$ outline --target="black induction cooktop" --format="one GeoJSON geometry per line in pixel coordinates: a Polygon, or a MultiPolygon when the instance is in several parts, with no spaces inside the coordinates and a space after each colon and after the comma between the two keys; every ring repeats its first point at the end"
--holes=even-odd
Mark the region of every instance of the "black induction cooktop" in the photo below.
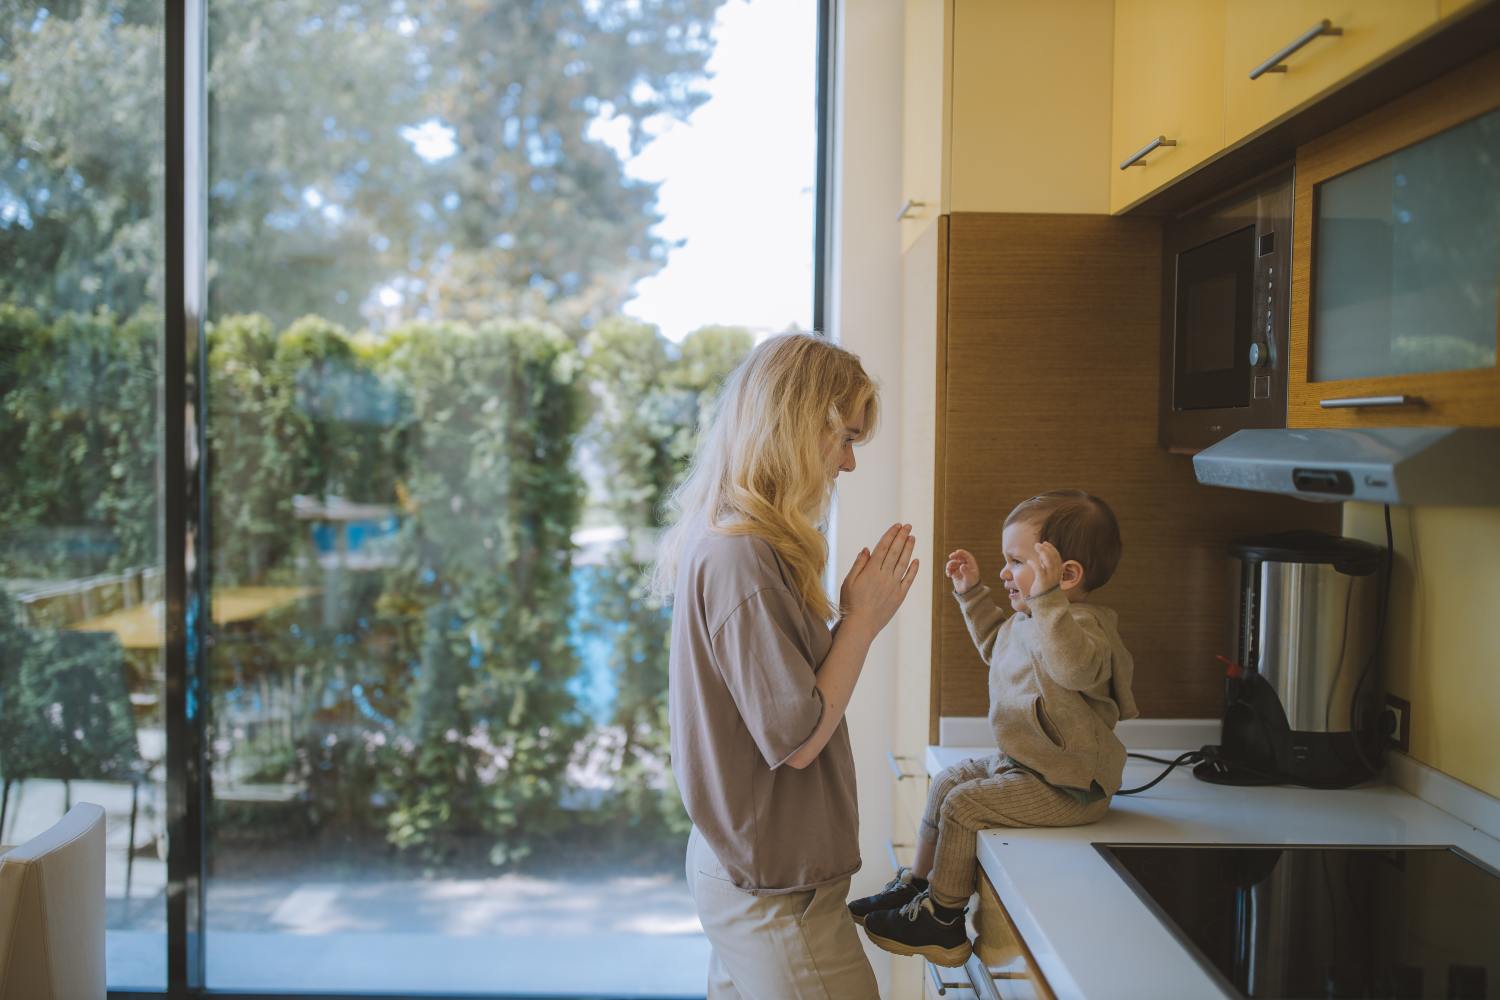
{"type": "Polygon", "coordinates": [[[1250,998],[1500,998],[1500,873],[1453,847],[1267,846],[1096,844],[1096,848],[1231,995],[1250,998]]]}

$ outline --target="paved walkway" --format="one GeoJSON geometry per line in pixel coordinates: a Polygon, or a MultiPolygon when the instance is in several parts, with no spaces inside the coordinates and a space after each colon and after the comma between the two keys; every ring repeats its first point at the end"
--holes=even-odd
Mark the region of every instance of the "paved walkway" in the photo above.
{"type": "MultiPolygon", "coordinates": [[[[370,868],[366,877],[317,877],[317,865],[302,864],[303,874],[281,875],[274,856],[219,857],[218,871],[240,868],[240,874],[211,877],[208,886],[207,977],[210,988],[255,991],[477,992],[668,997],[703,996],[708,954],[682,875],[675,870],[638,873],[601,867],[544,875],[512,873],[470,877],[413,877],[370,868]]],[[[107,809],[108,978],[112,988],[161,989],[165,983],[165,864],[138,849],[129,900],[124,897],[124,853],[130,803],[129,786],[76,782],[72,800],[99,802],[107,809]]],[[[5,843],[18,843],[50,826],[64,811],[60,783],[26,782],[4,830],[5,843]]],[[[137,846],[150,845],[155,821],[138,823],[137,846]]]]}

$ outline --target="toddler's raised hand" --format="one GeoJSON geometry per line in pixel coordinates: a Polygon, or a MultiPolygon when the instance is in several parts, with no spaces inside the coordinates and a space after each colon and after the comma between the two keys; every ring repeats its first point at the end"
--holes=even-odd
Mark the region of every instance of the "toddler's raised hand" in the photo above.
{"type": "Polygon", "coordinates": [[[1057,588],[1061,582],[1063,570],[1063,561],[1058,550],[1051,542],[1040,541],[1035,545],[1035,557],[1027,560],[1027,565],[1032,569],[1033,577],[1029,597],[1039,596],[1057,588]]]}
{"type": "Polygon", "coordinates": [[[948,557],[945,569],[946,574],[951,580],[956,593],[962,594],[978,583],[980,576],[979,566],[974,556],[966,550],[960,549],[951,553],[948,557]]]}

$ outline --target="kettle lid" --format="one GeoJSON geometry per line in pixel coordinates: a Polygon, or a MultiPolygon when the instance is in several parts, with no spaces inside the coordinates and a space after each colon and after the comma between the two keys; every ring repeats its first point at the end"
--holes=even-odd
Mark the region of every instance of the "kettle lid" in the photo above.
{"type": "Polygon", "coordinates": [[[1229,545],[1229,554],[1244,561],[1261,562],[1332,564],[1338,571],[1347,575],[1362,576],[1378,571],[1387,553],[1384,548],[1360,540],[1309,530],[1297,530],[1237,539],[1229,545]]]}

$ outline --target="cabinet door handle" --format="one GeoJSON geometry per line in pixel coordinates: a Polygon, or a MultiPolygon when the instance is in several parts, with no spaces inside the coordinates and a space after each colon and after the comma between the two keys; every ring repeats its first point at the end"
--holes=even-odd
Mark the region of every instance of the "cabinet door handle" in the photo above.
{"type": "Polygon", "coordinates": [[[1342,36],[1343,29],[1334,26],[1330,20],[1324,19],[1306,31],[1249,72],[1249,79],[1254,80],[1267,73],[1286,73],[1288,68],[1283,61],[1320,36],[1342,36]]]}
{"type": "Polygon", "coordinates": [[[1176,140],[1168,139],[1164,136],[1159,135],[1119,164],[1119,169],[1124,170],[1133,166],[1145,166],[1144,157],[1160,147],[1169,147],[1177,145],[1176,140]]]}
{"type": "Polygon", "coordinates": [[[900,208],[897,217],[898,222],[913,217],[912,213],[913,209],[918,209],[926,206],[926,202],[911,199],[907,199],[900,208]]]}
{"type": "Polygon", "coordinates": [[[1366,408],[1412,406],[1423,406],[1424,402],[1421,397],[1401,395],[1375,396],[1341,397],[1320,400],[1320,407],[1325,409],[1344,408],[1366,408]]]}
{"type": "Polygon", "coordinates": [[[940,996],[946,996],[948,991],[954,989],[971,989],[969,981],[948,981],[943,978],[938,966],[930,962],[926,962],[928,973],[936,993],[940,996]]]}
{"type": "Polygon", "coordinates": [[[918,778],[919,774],[905,771],[901,762],[910,760],[911,758],[903,756],[898,757],[893,750],[888,750],[886,755],[888,764],[896,781],[918,778]]]}
{"type": "Polygon", "coordinates": [[[971,988],[977,997],[981,1000],[1001,1000],[992,975],[977,953],[972,951],[965,964],[964,969],[971,988]]]}

